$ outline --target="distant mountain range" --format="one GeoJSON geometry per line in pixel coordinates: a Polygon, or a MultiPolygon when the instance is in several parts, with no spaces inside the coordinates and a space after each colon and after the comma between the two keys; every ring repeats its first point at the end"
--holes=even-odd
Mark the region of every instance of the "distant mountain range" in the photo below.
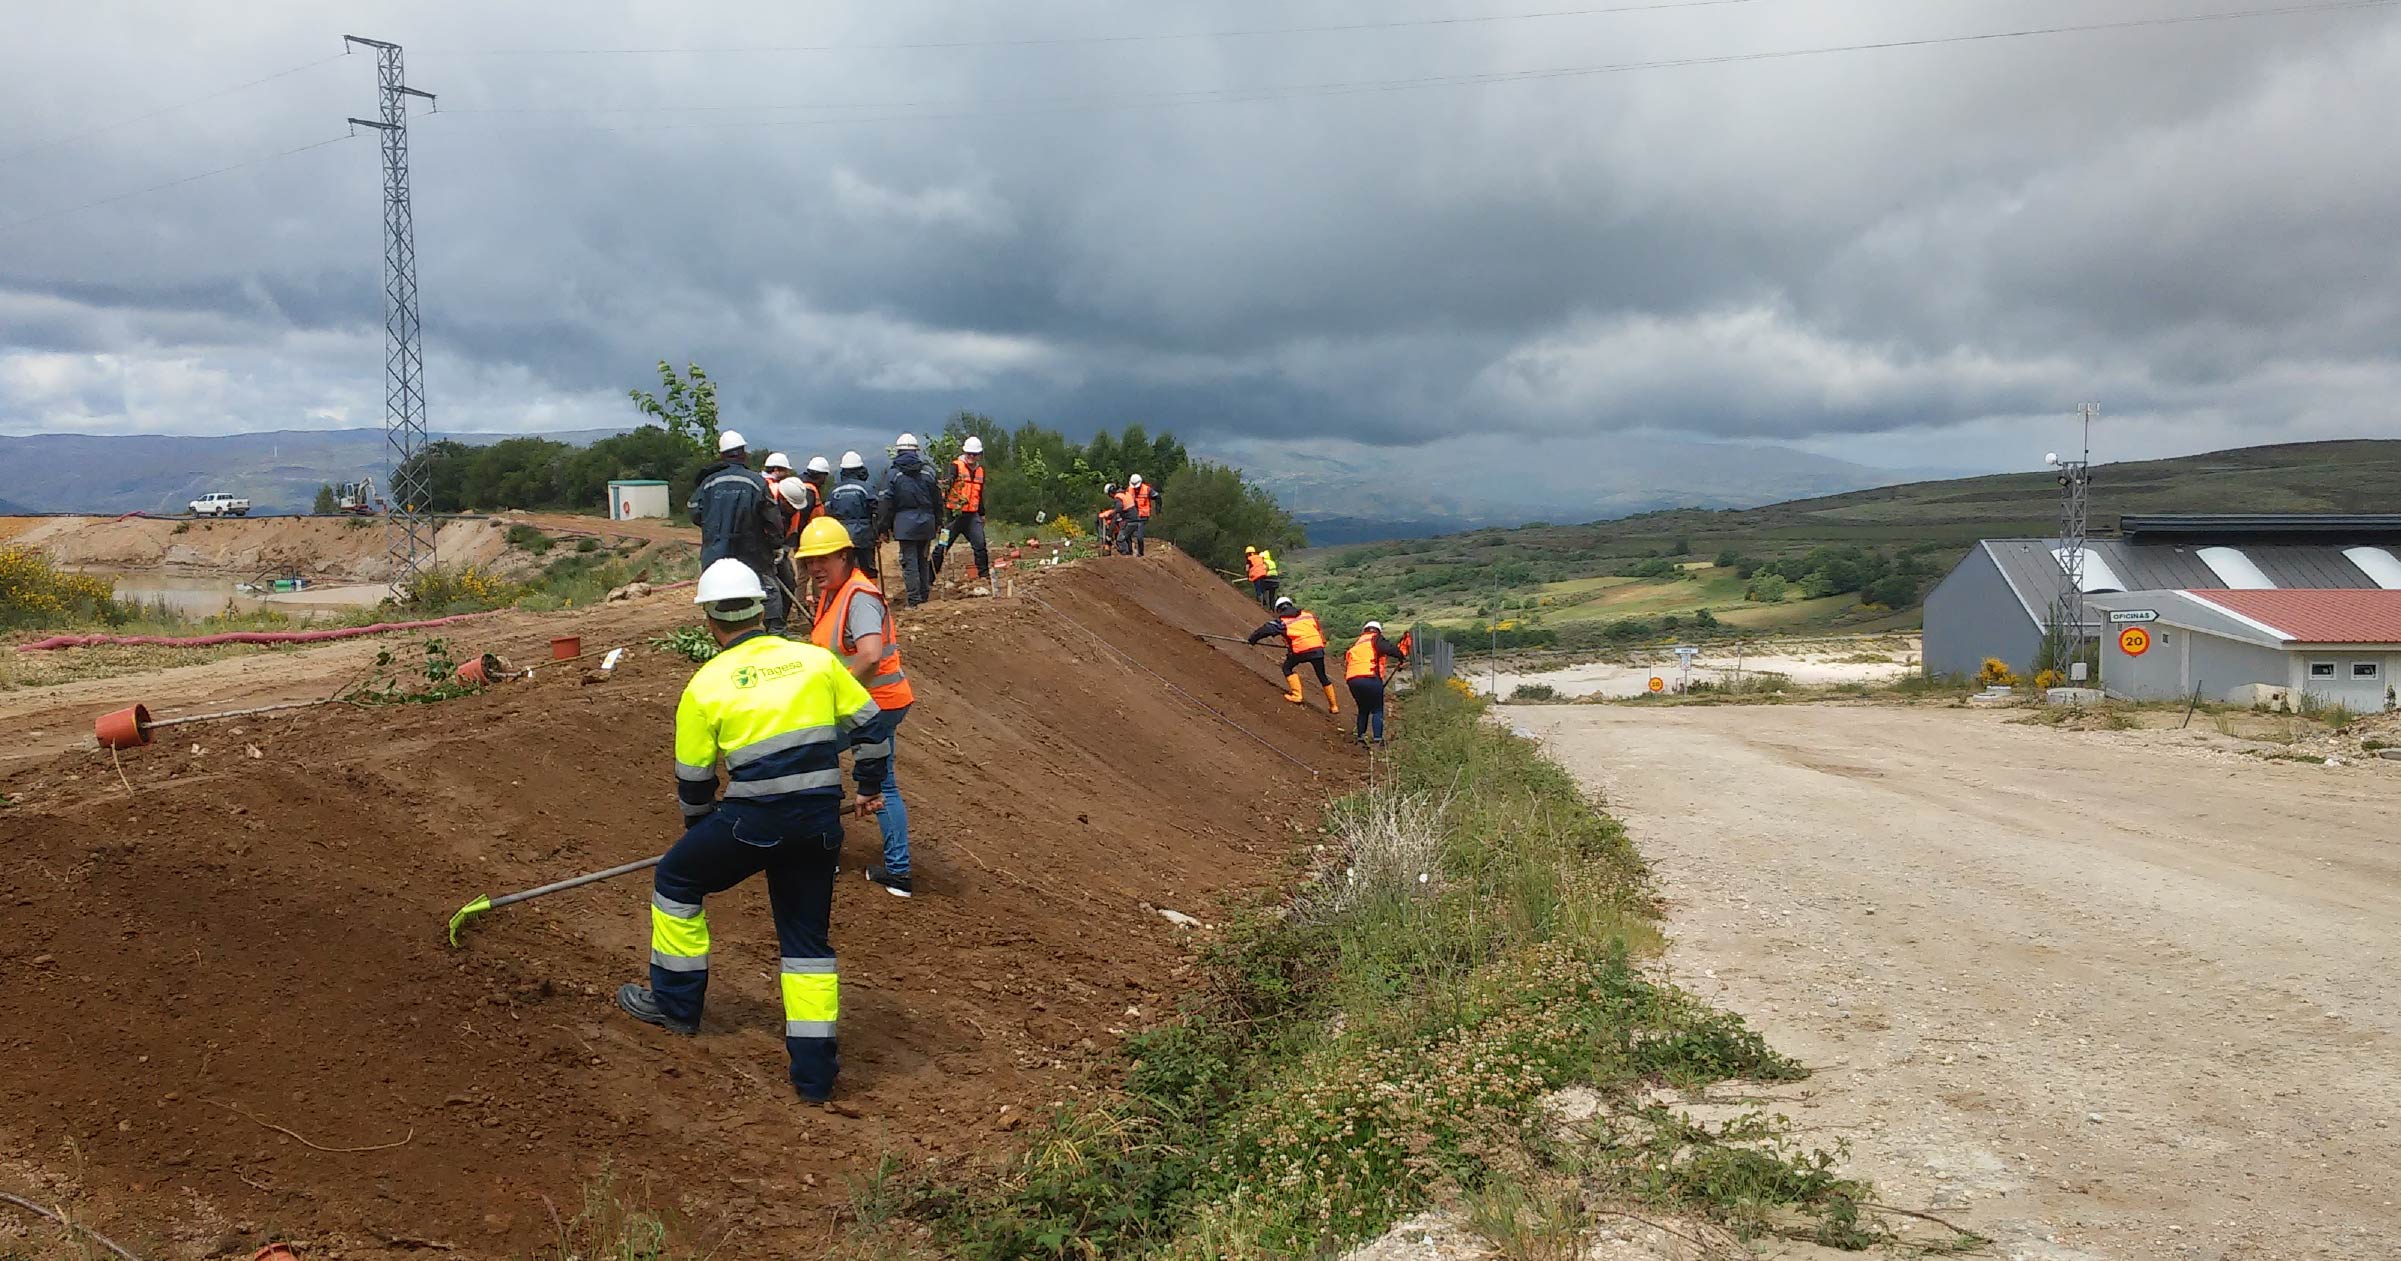
{"type": "Polygon", "coordinates": [[[1314,545],[1423,537],[1485,527],[1599,521],[1667,508],[1740,508],[1957,474],[1955,470],[1901,470],[1872,467],[1780,446],[1613,437],[1528,439],[1519,448],[1495,450],[1489,442],[1449,440],[1412,448],[1378,448],[1349,443],[1291,443],[1247,440],[1209,446],[1205,454],[1240,467],[1302,519],[1314,545]]]}
{"type": "MultiPolygon", "coordinates": [[[[1374,448],[1346,442],[1286,443],[1252,440],[1200,445],[1199,455],[1237,465],[1308,523],[1314,543],[1337,543],[1415,537],[1540,521],[1584,523],[1668,507],[1735,508],[1883,485],[1927,475],[1922,471],[1879,469],[1782,447],[1633,438],[1528,440],[1521,449],[1492,452],[1486,444],[1449,441],[1411,448],[1374,448]]],[[[0,501],[9,511],[178,512],[194,497],[219,490],[249,497],[258,512],[306,511],[319,486],[384,474],[387,447],[380,427],[205,436],[57,434],[0,437],[0,501]]],[[[436,433],[475,445],[526,435],[582,444],[622,430],[596,429],[544,434],[436,433]]]]}
{"type": "MultiPolygon", "coordinates": [[[[250,498],[256,512],[307,511],[319,486],[371,476],[382,482],[386,462],[384,433],[379,427],[357,429],[259,432],[216,436],[50,434],[0,437],[0,502],[13,512],[181,512],[192,498],[219,490],[250,498]]],[[[551,434],[436,433],[431,436],[479,445],[519,436],[540,436],[581,444],[622,431],[604,429],[551,434]]]]}

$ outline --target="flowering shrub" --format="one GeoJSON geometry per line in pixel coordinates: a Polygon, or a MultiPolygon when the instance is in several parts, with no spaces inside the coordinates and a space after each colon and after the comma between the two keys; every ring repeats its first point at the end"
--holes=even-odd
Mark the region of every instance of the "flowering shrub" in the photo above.
{"type": "Polygon", "coordinates": [[[412,581],[396,593],[395,603],[412,612],[456,612],[495,607],[514,602],[526,589],[481,566],[469,565],[454,569],[435,567],[421,570],[412,581]]]}
{"type": "Polygon", "coordinates": [[[0,629],[52,628],[79,621],[121,621],[121,611],[112,597],[113,587],[107,579],[60,570],[40,551],[20,545],[0,548],[0,629]]]}
{"type": "Polygon", "coordinates": [[[1984,660],[1976,681],[1985,686],[2013,686],[2018,682],[2018,678],[2007,663],[1998,658],[1988,658],[1984,660]]]}

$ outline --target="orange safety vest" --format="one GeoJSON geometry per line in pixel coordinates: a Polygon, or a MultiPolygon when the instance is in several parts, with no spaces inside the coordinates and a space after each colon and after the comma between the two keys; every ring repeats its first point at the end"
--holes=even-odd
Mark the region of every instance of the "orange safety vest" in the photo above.
{"type": "MultiPolygon", "coordinates": [[[[856,644],[845,633],[851,601],[863,594],[882,599],[879,587],[862,572],[854,568],[847,581],[828,599],[821,600],[812,624],[811,641],[842,656],[849,664],[856,644]]],[[[906,678],[897,641],[897,625],[891,620],[887,606],[885,643],[876,668],[866,685],[870,695],[880,709],[893,710],[913,704],[913,690],[906,678]]]]}
{"type": "Polygon", "coordinates": [[[954,512],[980,513],[983,509],[983,499],[985,472],[980,464],[971,466],[963,455],[953,460],[954,479],[946,497],[945,507],[954,512]]]}
{"type": "Polygon", "coordinates": [[[1326,637],[1315,615],[1311,612],[1303,611],[1282,620],[1289,651],[1296,654],[1323,649],[1326,643],[1326,637]]]}
{"type": "Polygon", "coordinates": [[[1377,648],[1377,634],[1370,632],[1362,634],[1346,652],[1344,660],[1344,676],[1346,680],[1384,677],[1382,666],[1382,657],[1377,648]]]}
{"type": "Polygon", "coordinates": [[[1264,559],[1256,551],[1246,555],[1246,575],[1248,579],[1255,582],[1269,575],[1264,559]]]}
{"type": "Polygon", "coordinates": [[[1138,515],[1136,497],[1131,490],[1120,490],[1114,497],[1118,508],[1121,514],[1133,514],[1138,515]]]}
{"type": "Polygon", "coordinates": [[[1154,491],[1151,485],[1146,482],[1132,489],[1138,508],[1139,517],[1146,520],[1154,514],[1154,491]]]}

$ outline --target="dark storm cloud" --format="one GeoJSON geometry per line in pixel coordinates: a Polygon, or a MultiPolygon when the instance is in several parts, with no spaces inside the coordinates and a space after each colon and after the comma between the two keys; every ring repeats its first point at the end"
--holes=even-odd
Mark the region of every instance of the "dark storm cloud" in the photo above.
{"type": "MultiPolygon", "coordinates": [[[[955,407],[1082,428],[1138,420],[1215,441],[1328,435],[1392,444],[1484,433],[1495,441],[1640,430],[1792,440],[1850,453],[2008,430],[2098,396],[2152,447],[2400,430],[2387,401],[2401,384],[2401,166],[2384,157],[2401,87],[2401,15],[2381,9],[1718,66],[1228,103],[1166,95],[1579,67],[2194,12],[2170,0],[1943,5],[1762,0],[1693,10],[1380,31],[1040,47],[588,56],[484,55],[487,49],[892,43],[1282,25],[1299,20],[1282,5],[781,6],[521,5],[353,5],[341,22],[406,43],[412,80],[443,98],[414,128],[418,232],[435,423],[446,428],[579,428],[627,421],[623,394],[663,358],[709,365],[740,423],[862,432],[929,425],[955,407]]],[[[377,170],[366,138],[0,233],[0,428],[208,430],[373,422],[381,395],[377,170]]],[[[1,54],[10,123],[0,154],[334,52],[322,6],[279,4],[124,21],[101,10],[47,6],[1,54]]],[[[325,138],[371,107],[371,66],[356,56],[0,165],[0,223],[325,138]]],[[[1449,15],[1472,4],[1311,8],[1311,23],[1449,15]]]]}

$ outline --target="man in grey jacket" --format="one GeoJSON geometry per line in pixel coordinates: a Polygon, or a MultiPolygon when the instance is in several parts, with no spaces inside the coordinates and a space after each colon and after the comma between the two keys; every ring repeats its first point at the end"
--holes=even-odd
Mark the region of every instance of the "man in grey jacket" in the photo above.
{"type": "Polygon", "coordinates": [[[737,558],[756,572],[765,591],[765,627],[774,632],[785,628],[785,594],[777,574],[776,555],[780,540],[778,512],[764,478],[749,468],[745,439],[738,431],[726,430],[718,434],[719,462],[704,472],[688,504],[689,518],[702,530],[701,569],[722,558],[737,558]]]}
{"type": "Polygon", "coordinates": [[[899,545],[908,604],[917,607],[930,601],[932,572],[930,548],[938,532],[942,496],[934,470],[923,459],[914,433],[902,433],[895,443],[895,454],[877,507],[876,534],[890,534],[899,545]]]}

